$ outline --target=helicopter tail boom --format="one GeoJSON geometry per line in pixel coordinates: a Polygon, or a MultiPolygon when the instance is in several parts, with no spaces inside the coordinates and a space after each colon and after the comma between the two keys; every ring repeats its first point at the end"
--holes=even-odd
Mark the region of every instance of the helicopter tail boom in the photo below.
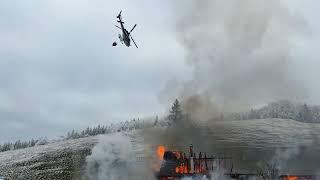
{"type": "Polygon", "coordinates": [[[122,10],[121,10],[117,17],[118,18],[120,19],[121,17],[122,10]]]}

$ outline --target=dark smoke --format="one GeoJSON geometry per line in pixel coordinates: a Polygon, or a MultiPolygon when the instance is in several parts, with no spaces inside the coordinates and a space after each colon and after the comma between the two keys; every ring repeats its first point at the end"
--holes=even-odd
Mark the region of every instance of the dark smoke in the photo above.
{"type": "MultiPolygon", "coordinates": [[[[259,138],[266,142],[263,138],[281,139],[282,134],[270,133],[263,137],[257,137],[258,128],[249,130],[243,133],[235,132],[238,136],[243,137],[240,143],[223,141],[224,137],[219,137],[214,134],[228,134],[228,137],[233,137],[232,133],[242,128],[232,127],[238,123],[215,124],[212,120],[227,112],[234,112],[245,111],[256,106],[283,99],[298,101],[304,100],[307,96],[307,91],[302,83],[295,79],[295,73],[291,66],[295,55],[296,42],[306,39],[306,23],[302,17],[291,12],[282,1],[275,0],[175,0],[175,7],[177,39],[186,52],[186,63],[193,69],[192,80],[185,82],[174,80],[170,81],[160,95],[160,101],[170,102],[176,97],[182,101],[184,112],[190,117],[181,124],[165,129],[149,129],[144,132],[145,143],[161,143],[185,148],[188,144],[192,143],[201,150],[217,154],[222,153],[233,156],[237,164],[237,168],[253,172],[269,163],[274,163],[274,159],[277,159],[279,168],[283,168],[285,163],[291,163],[300,169],[302,165],[296,162],[317,162],[307,158],[319,159],[319,149],[313,149],[312,145],[303,149],[298,145],[292,147],[284,147],[280,150],[276,145],[268,147],[264,144],[247,144],[246,139],[256,139],[255,142],[259,142],[259,138]],[[304,156],[307,151],[308,156],[304,156]]],[[[310,165],[309,170],[313,171],[316,166],[310,165]]],[[[264,120],[256,124],[265,124],[264,120]]],[[[270,121],[277,123],[278,120],[270,121]]]]}
{"type": "MultiPolygon", "coordinates": [[[[281,136],[300,135],[305,138],[310,132],[294,133],[301,129],[292,129],[293,133],[283,134],[283,132],[291,132],[283,127],[273,131],[271,127],[281,123],[288,123],[292,127],[296,127],[294,122],[283,120],[271,120],[232,122],[219,122],[207,121],[220,117],[222,113],[242,111],[257,105],[266,104],[272,101],[283,99],[298,100],[304,99],[307,95],[303,85],[294,78],[294,72],[291,68],[291,64],[294,54],[295,42],[304,38],[306,24],[300,16],[291,13],[285,5],[280,0],[175,0],[175,12],[177,23],[177,39],[186,52],[186,61],[193,70],[192,79],[186,82],[170,81],[160,96],[160,101],[173,102],[176,97],[182,101],[183,112],[189,116],[184,121],[166,128],[162,127],[145,129],[141,132],[144,145],[151,147],[160,144],[177,149],[186,151],[189,144],[193,144],[197,152],[206,150],[207,154],[233,156],[236,170],[253,173],[267,164],[277,161],[279,168],[289,169],[288,164],[292,164],[298,169],[305,165],[298,162],[309,162],[309,170],[315,170],[320,159],[319,154],[319,149],[314,149],[310,146],[306,147],[298,142],[294,148],[286,147],[280,148],[275,145],[279,139],[283,141],[291,138],[281,136]],[[244,123],[248,123],[251,128],[242,127],[244,123]]],[[[123,175],[125,179],[132,174],[120,174],[124,169],[130,167],[125,163],[121,170],[112,167],[114,159],[122,159],[118,156],[106,157],[107,162],[98,169],[103,178],[119,178],[112,175],[123,175]]],[[[93,156],[87,159],[92,163],[97,159],[93,156]]],[[[97,169],[93,167],[93,175],[97,174],[97,169]]],[[[281,141],[282,146],[286,145],[281,141]]]]}
{"type": "Polygon", "coordinates": [[[212,110],[228,112],[246,110],[251,107],[282,99],[301,100],[306,97],[306,92],[302,85],[292,77],[293,73],[290,66],[296,41],[304,38],[306,24],[300,16],[290,13],[287,7],[278,0],[243,0],[239,1],[205,0],[198,1],[194,0],[176,0],[175,3],[177,19],[177,39],[186,51],[186,62],[193,68],[193,79],[187,82],[181,82],[171,85],[161,93],[161,99],[166,99],[173,96],[179,97],[186,103],[192,103],[196,101],[204,106],[187,105],[188,109],[192,106],[202,119],[212,115],[212,110]],[[170,94],[178,89],[178,94],[170,94]],[[210,113],[206,114],[206,109],[210,109],[210,113]]]}

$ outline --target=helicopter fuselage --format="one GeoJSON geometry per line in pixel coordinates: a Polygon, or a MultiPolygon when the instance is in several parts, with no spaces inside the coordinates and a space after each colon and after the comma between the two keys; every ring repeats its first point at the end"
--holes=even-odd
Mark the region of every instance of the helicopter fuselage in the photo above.
{"type": "Polygon", "coordinates": [[[127,46],[129,47],[130,45],[130,40],[129,33],[125,28],[122,21],[117,21],[120,23],[122,32],[122,36],[119,36],[120,40],[121,41],[127,46]]]}

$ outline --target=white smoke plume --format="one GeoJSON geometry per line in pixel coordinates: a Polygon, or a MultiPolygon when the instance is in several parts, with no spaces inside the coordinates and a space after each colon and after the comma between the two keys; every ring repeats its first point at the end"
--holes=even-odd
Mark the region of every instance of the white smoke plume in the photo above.
{"type": "Polygon", "coordinates": [[[148,180],[153,180],[154,178],[152,172],[148,167],[146,162],[137,162],[137,154],[135,146],[128,135],[118,133],[114,134],[105,136],[100,136],[100,139],[98,143],[92,150],[92,154],[86,158],[86,164],[87,162],[86,171],[86,179],[93,180],[139,180],[143,179],[148,180]]]}
{"type": "Polygon", "coordinates": [[[272,158],[271,162],[276,165],[277,169],[279,169],[281,171],[286,172],[290,171],[288,166],[290,159],[294,158],[300,154],[300,150],[299,146],[293,146],[295,147],[288,148],[284,150],[282,150],[278,149],[275,154],[276,155],[272,158]]]}
{"type": "Polygon", "coordinates": [[[273,166],[278,170],[280,174],[288,174],[286,175],[295,174],[303,174],[318,175],[317,171],[318,164],[317,159],[319,159],[319,149],[311,146],[306,146],[302,144],[297,144],[293,146],[281,149],[279,147],[275,152],[275,153],[273,157],[268,164],[273,166]],[[300,162],[309,162],[307,163],[303,163],[303,164],[300,162]]]}
{"type": "Polygon", "coordinates": [[[182,178],[182,180],[230,180],[230,178],[226,175],[224,174],[228,171],[223,170],[225,169],[219,169],[221,170],[214,171],[210,173],[210,177],[205,176],[207,175],[200,177],[194,177],[196,178],[188,177],[182,178]]]}

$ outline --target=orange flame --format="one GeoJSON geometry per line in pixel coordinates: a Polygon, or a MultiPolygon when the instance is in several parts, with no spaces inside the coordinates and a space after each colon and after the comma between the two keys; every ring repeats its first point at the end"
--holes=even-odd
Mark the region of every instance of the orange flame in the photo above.
{"type": "Polygon", "coordinates": [[[298,177],[296,176],[287,176],[287,178],[285,179],[290,180],[298,180],[298,177]]]}
{"type": "Polygon", "coordinates": [[[175,172],[181,174],[188,173],[188,167],[183,163],[181,164],[175,168],[175,172]]]}
{"type": "Polygon", "coordinates": [[[164,153],[165,151],[165,147],[161,145],[157,147],[157,153],[158,159],[163,160],[164,153]]]}
{"type": "Polygon", "coordinates": [[[175,170],[176,173],[179,173],[179,167],[176,167],[175,170]]]}

